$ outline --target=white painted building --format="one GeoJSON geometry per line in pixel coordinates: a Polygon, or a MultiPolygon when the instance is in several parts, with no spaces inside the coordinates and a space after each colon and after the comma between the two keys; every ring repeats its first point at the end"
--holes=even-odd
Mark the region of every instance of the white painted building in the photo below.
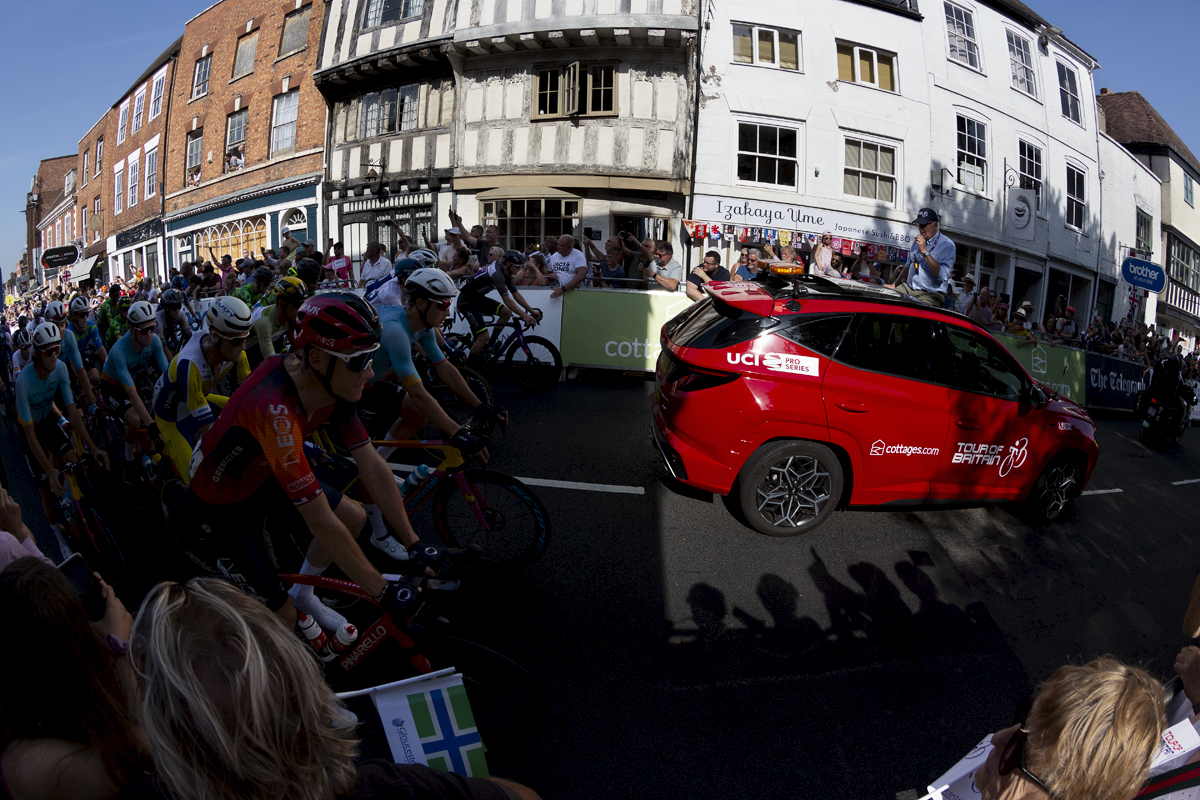
{"type": "Polygon", "coordinates": [[[1162,264],[1162,249],[1158,233],[1162,220],[1162,183],[1153,171],[1122,145],[1102,131],[1099,140],[1099,157],[1102,192],[1102,239],[1100,245],[1099,277],[1101,290],[1098,294],[1097,311],[1111,320],[1125,319],[1132,310],[1135,321],[1154,323],[1157,298],[1127,284],[1121,279],[1121,263],[1132,255],[1158,264],[1162,264]]]}
{"type": "Polygon", "coordinates": [[[691,0],[383,0],[333,0],[315,81],[331,104],[325,186],[329,231],[346,242],[347,254],[357,260],[369,239],[391,244],[388,219],[409,236],[439,237],[448,224],[447,209],[456,208],[466,224],[497,224],[503,243],[514,248],[565,232],[602,240],[618,228],[677,241],[690,183],[697,15],[691,0]]]}
{"type": "MultiPolygon", "coordinates": [[[[715,224],[751,227],[748,243],[765,244],[779,230],[808,235],[827,229],[850,242],[893,247],[876,251],[876,261],[896,261],[896,246],[908,249],[916,230],[909,224],[920,207],[933,206],[942,218],[942,228],[958,245],[957,275],[968,273],[1017,302],[1030,299],[1040,315],[1060,294],[1083,315],[1096,302],[1100,228],[1100,192],[1096,112],[1092,97],[1094,60],[1016,0],[917,2],[814,0],[801,9],[778,0],[707,5],[703,15],[700,101],[693,220],[715,224]],[[1032,192],[1033,214],[1016,236],[1005,220],[1023,190],[1032,192]]],[[[718,244],[733,258],[733,243],[723,238],[718,244]]],[[[846,267],[855,258],[847,248],[846,267]]]]}

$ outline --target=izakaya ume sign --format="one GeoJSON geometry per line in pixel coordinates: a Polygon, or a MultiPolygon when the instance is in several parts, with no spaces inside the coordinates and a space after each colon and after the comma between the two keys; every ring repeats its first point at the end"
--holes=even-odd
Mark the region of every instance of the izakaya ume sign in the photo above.
{"type": "Polygon", "coordinates": [[[837,211],[794,205],[734,198],[696,195],[692,219],[737,225],[818,233],[828,229],[836,237],[906,247],[911,244],[916,233],[915,227],[899,222],[837,211]]]}

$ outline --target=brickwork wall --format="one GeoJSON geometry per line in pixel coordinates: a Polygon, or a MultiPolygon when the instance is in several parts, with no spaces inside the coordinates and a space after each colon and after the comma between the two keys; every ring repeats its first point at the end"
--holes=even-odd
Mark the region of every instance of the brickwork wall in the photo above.
{"type": "Polygon", "coordinates": [[[109,185],[108,201],[111,206],[114,176],[113,165],[119,162],[126,162],[123,171],[125,191],[121,212],[112,215],[105,234],[110,235],[130,228],[161,215],[162,209],[163,162],[165,153],[168,112],[175,63],[173,59],[166,62],[143,82],[119,100],[109,114],[112,135],[106,138],[103,170],[109,185]],[[147,196],[147,170],[149,153],[145,147],[154,141],[157,136],[157,178],[151,195],[147,196]],[[159,113],[151,120],[154,80],[160,73],[165,75],[164,93],[159,113]],[[130,172],[128,164],[132,160],[138,161],[138,176],[137,203],[130,207],[128,183],[130,172]],[[145,91],[142,127],[134,133],[133,124],[138,92],[145,91]],[[128,102],[128,119],[125,140],[118,144],[121,107],[128,102]]]}
{"type": "Polygon", "coordinates": [[[89,221],[94,212],[96,198],[100,199],[100,212],[101,225],[98,231],[87,231],[85,254],[90,256],[104,251],[106,238],[113,231],[111,215],[112,203],[112,173],[108,147],[116,138],[116,111],[110,108],[80,141],[77,159],[79,206],[87,205],[89,221]],[[105,141],[101,167],[98,174],[96,166],[96,144],[99,139],[105,141]],[[84,152],[89,153],[87,167],[87,185],[83,186],[84,152]]]}

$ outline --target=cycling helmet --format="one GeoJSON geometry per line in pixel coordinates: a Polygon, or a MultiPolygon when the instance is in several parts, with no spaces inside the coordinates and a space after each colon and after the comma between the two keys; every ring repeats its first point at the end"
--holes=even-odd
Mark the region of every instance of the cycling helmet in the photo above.
{"type": "Polygon", "coordinates": [[[180,309],[184,303],[184,297],[182,292],[175,288],[171,288],[164,292],[159,299],[160,305],[167,307],[174,306],[180,309]]]}
{"type": "Polygon", "coordinates": [[[296,277],[287,276],[280,279],[273,289],[274,302],[286,302],[298,308],[309,295],[306,284],[300,279],[296,277]]]}
{"type": "Polygon", "coordinates": [[[520,251],[510,249],[506,251],[502,262],[506,265],[512,264],[519,265],[523,265],[526,260],[526,256],[520,251]]]}
{"type": "Polygon", "coordinates": [[[422,262],[412,258],[403,258],[396,261],[393,266],[393,273],[397,278],[401,278],[408,274],[427,267],[427,265],[422,262]]]}
{"type": "Polygon", "coordinates": [[[55,322],[61,321],[65,319],[67,314],[65,305],[60,301],[55,300],[47,304],[45,311],[45,317],[48,321],[55,322]]]}
{"type": "Polygon", "coordinates": [[[265,267],[257,267],[252,274],[252,279],[254,283],[270,283],[274,277],[274,273],[269,269],[265,267]]]}
{"type": "Polygon", "coordinates": [[[438,260],[437,255],[430,250],[426,249],[419,249],[407,254],[407,258],[414,260],[420,263],[422,267],[432,267],[436,266],[438,260]]]}
{"type": "Polygon", "coordinates": [[[214,299],[205,316],[205,323],[209,331],[225,338],[243,338],[248,337],[252,321],[251,311],[245,302],[235,296],[221,296],[214,299]]]}
{"type": "Polygon", "coordinates": [[[20,315],[18,318],[18,326],[22,328],[26,327],[29,321],[27,315],[20,315]]]}
{"type": "Polygon", "coordinates": [[[404,285],[405,291],[413,298],[449,299],[457,295],[457,290],[453,282],[445,272],[435,267],[419,269],[413,272],[408,278],[404,285]]]}
{"type": "Polygon", "coordinates": [[[132,327],[155,321],[155,312],[150,303],[144,300],[140,300],[133,303],[128,309],[127,320],[132,327]]]}
{"type": "Polygon", "coordinates": [[[134,299],[132,295],[125,295],[120,297],[117,303],[118,309],[129,309],[134,303],[134,299]]]}
{"type": "Polygon", "coordinates": [[[42,322],[35,330],[32,337],[32,343],[36,349],[42,349],[60,344],[62,340],[62,334],[57,325],[51,322],[42,322]]]}
{"type": "Polygon", "coordinates": [[[90,305],[86,297],[78,296],[71,300],[69,309],[71,314],[90,312],[90,305]]]}
{"type": "Polygon", "coordinates": [[[15,333],[13,337],[14,344],[18,349],[30,346],[30,335],[23,327],[15,333]]]}
{"type": "Polygon", "coordinates": [[[319,281],[322,276],[322,270],[321,266],[311,259],[302,259],[296,267],[296,276],[306,283],[313,283],[319,281]]]}
{"type": "Polygon", "coordinates": [[[300,307],[296,316],[294,346],[298,351],[312,345],[335,353],[348,354],[369,351],[377,348],[381,337],[381,324],[377,313],[373,306],[361,297],[349,291],[337,290],[319,293],[307,299],[300,307]]]}
{"type": "Polygon", "coordinates": [[[171,284],[172,288],[182,290],[187,287],[187,279],[182,275],[177,275],[171,279],[171,284]]]}

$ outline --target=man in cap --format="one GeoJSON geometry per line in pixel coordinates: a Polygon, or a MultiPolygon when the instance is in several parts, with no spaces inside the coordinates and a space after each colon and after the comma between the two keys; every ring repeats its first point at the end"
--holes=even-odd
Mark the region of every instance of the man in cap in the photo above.
{"type": "Polygon", "coordinates": [[[1060,317],[1057,321],[1056,326],[1057,334],[1066,342],[1072,342],[1076,340],[1079,334],[1078,325],[1074,318],[1075,310],[1073,307],[1067,307],[1065,316],[1060,317]]]}
{"type": "Polygon", "coordinates": [[[438,257],[439,261],[450,262],[457,251],[463,247],[463,240],[461,228],[454,226],[449,228],[445,229],[445,244],[441,245],[438,251],[438,257]]]}
{"type": "Polygon", "coordinates": [[[945,287],[950,279],[953,265],[956,257],[956,246],[948,237],[941,233],[938,215],[933,208],[921,208],[913,222],[919,232],[912,246],[905,266],[900,269],[889,287],[914,297],[922,302],[935,307],[945,307],[945,287]]]}

